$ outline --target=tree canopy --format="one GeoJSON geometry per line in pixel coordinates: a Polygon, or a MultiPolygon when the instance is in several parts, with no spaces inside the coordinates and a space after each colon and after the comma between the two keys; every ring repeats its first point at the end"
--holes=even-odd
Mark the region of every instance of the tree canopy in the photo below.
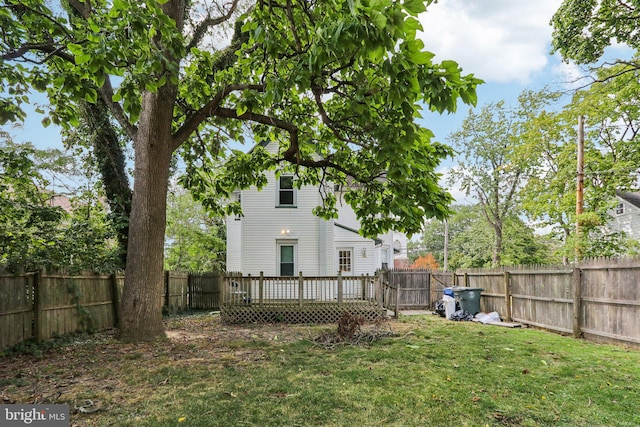
{"type": "Polygon", "coordinates": [[[114,272],[117,268],[117,250],[113,241],[113,228],[99,199],[99,194],[88,181],[80,188],[73,188],[73,195],[69,197],[51,190],[51,177],[56,177],[58,182],[56,187],[65,188],[60,171],[65,169],[67,173],[79,168],[75,158],[63,155],[59,150],[38,150],[28,143],[16,144],[6,135],[0,135],[0,268],[11,270],[53,268],[75,271],[87,270],[114,272]],[[65,210],[61,206],[60,200],[65,201],[65,210]]]}
{"type": "MultiPolygon", "coordinates": [[[[572,60],[582,64],[588,64],[596,62],[603,56],[605,48],[616,43],[626,44],[637,52],[640,48],[640,34],[638,30],[640,19],[640,4],[634,0],[564,0],[552,19],[553,33],[552,48],[557,51],[567,60],[572,60]]],[[[636,68],[640,68],[640,62],[636,59],[629,62],[636,68]]]]}
{"type": "MultiPolygon", "coordinates": [[[[460,97],[465,103],[475,104],[478,78],[464,74],[454,61],[435,62],[416,35],[421,26],[417,17],[432,1],[286,0],[260,1],[241,10],[238,0],[226,3],[204,2],[133,0],[52,3],[41,0],[2,0],[0,14],[3,37],[0,41],[0,79],[2,86],[0,121],[18,120],[25,116],[20,106],[28,101],[31,90],[46,92],[52,104],[48,119],[65,127],[78,126],[78,103],[104,101],[120,131],[132,141],[135,151],[134,180],[120,334],[123,339],[153,339],[164,334],[158,296],[161,292],[167,185],[171,162],[178,151],[188,166],[183,182],[212,210],[234,189],[265,185],[264,169],[288,168],[297,174],[299,185],[329,182],[349,188],[345,198],[362,221],[365,234],[374,235],[391,227],[411,233],[419,231],[425,216],[446,217],[451,196],[438,185],[437,165],[452,150],[432,141],[432,133],[416,121],[424,107],[438,111],[454,111],[460,97]],[[248,153],[234,152],[223,168],[217,160],[230,141],[242,141],[248,135],[252,141],[276,141],[281,150],[273,157],[258,147],[248,153]],[[212,32],[225,25],[235,29],[227,47],[216,50],[212,32]]],[[[315,212],[326,217],[336,216],[335,199],[329,191],[315,212]]]]}

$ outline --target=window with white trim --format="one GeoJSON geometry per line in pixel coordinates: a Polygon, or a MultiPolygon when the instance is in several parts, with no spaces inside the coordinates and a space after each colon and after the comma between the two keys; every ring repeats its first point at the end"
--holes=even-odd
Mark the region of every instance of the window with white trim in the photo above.
{"type": "Polygon", "coordinates": [[[277,244],[278,248],[278,276],[292,276],[296,275],[297,259],[297,243],[293,242],[281,242],[277,244]]]}
{"type": "Polygon", "coordinates": [[[296,190],[294,186],[294,177],[291,175],[284,175],[279,177],[278,181],[278,185],[276,206],[281,207],[296,207],[296,190]]]}
{"type": "MultiPolygon", "coordinates": [[[[241,206],[241,194],[239,191],[236,196],[236,200],[241,206]]],[[[241,216],[240,214],[236,214],[234,218],[235,221],[239,221],[241,220],[241,216]]]]}
{"type": "Polygon", "coordinates": [[[616,208],[616,213],[617,215],[621,215],[624,214],[625,209],[624,208],[624,203],[619,203],[616,208]]]}
{"type": "Polygon", "coordinates": [[[389,253],[387,248],[382,248],[381,253],[381,267],[383,270],[387,270],[389,266],[389,253]]]}

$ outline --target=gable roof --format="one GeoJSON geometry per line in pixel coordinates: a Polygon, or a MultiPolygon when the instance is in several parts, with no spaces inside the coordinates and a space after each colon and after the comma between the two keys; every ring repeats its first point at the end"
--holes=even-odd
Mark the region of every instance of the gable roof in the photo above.
{"type": "Polygon", "coordinates": [[[640,192],[626,192],[616,191],[616,195],[620,198],[626,201],[639,208],[640,208],[640,192]]]}
{"type": "MultiPolygon", "coordinates": [[[[338,223],[334,223],[335,226],[339,228],[343,229],[356,234],[361,237],[358,230],[338,223]]],[[[378,238],[373,239],[376,245],[382,245],[383,241],[378,238]]]]}

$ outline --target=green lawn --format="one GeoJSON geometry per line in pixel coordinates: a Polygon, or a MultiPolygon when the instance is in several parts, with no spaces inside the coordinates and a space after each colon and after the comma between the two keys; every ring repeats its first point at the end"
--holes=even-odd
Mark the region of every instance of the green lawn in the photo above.
{"type": "Polygon", "coordinates": [[[393,426],[640,426],[640,351],[582,341],[532,329],[511,329],[465,322],[451,322],[435,316],[404,317],[390,326],[399,336],[380,339],[369,345],[319,345],[313,340],[336,326],[225,326],[214,316],[204,314],[171,318],[166,325],[172,332],[170,341],[137,346],[115,342],[108,334],[83,339],[45,352],[39,357],[20,355],[0,358],[0,394],[19,403],[29,403],[55,392],[51,401],[90,408],[87,398],[101,410],[91,414],[74,414],[71,421],[80,426],[393,426]]]}

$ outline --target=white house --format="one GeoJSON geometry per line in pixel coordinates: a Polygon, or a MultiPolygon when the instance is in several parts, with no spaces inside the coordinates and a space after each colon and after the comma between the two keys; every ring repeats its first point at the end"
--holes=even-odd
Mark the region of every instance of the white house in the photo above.
{"type": "MultiPolygon", "coordinates": [[[[360,225],[353,210],[338,198],[339,216],[334,220],[324,220],[313,215],[312,210],[323,202],[317,187],[307,186],[297,190],[293,184],[294,175],[281,175],[277,180],[273,171],[267,174],[268,183],[260,192],[255,188],[234,192],[233,197],[241,203],[243,215],[227,217],[227,271],[255,275],[262,273],[267,276],[295,276],[301,272],[306,276],[334,276],[340,271],[345,275],[374,274],[379,268],[391,268],[400,263],[407,263],[407,237],[402,233],[391,231],[374,239],[367,239],[358,234],[360,225]]],[[[274,143],[266,146],[267,151],[278,149],[274,143]]]]}
{"type": "Polygon", "coordinates": [[[611,230],[618,231],[623,231],[631,238],[640,240],[640,192],[623,192],[617,191],[616,195],[618,203],[616,207],[611,213],[608,225],[611,230]]]}

